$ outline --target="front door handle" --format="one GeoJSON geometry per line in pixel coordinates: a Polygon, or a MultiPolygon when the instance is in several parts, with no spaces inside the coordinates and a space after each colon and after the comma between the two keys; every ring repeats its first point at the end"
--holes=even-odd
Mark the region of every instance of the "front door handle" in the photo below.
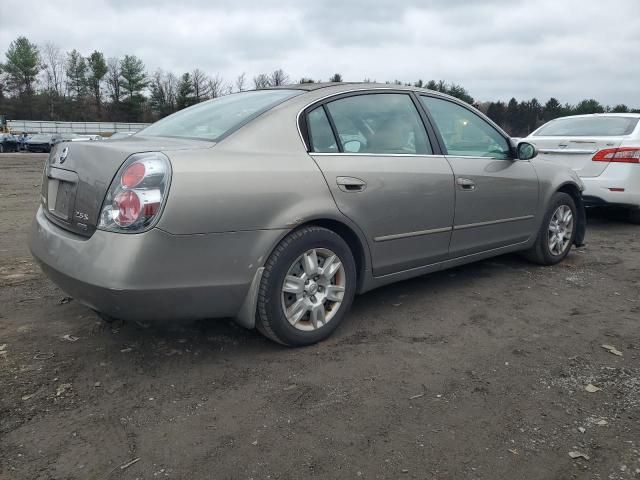
{"type": "Polygon", "coordinates": [[[364,180],[354,177],[341,176],[336,178],[336,183],[340,189],[345,192],[363,192],[366,188],[366,183],[364,180]]]}
{"type": "Polygon", "coordinates": [[[477,185],[476,184],[473,180],[466,178],[458,177],[456,180],[457,185],[463,190],[468,191],[473,191],[475,190],[477,185]]]}

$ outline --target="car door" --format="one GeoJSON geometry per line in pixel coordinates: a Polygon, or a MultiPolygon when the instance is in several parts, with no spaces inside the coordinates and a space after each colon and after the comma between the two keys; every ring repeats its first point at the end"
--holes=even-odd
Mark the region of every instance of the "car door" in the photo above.
{"type": "Polygon", "coordinates": [[[528,161],[514,159],[509,140],[489,122],[475,113],[469,108],[450,100],[434,96],[421,95],[420,99],[436,127],[455,177],[455,216],[449,256],[453,258],[525,242],[535,231],[539,190],[538,179],[533,165],[528,161]]]}
{"type": "Polygon", "coordinates": [[[447,258],[454,213],[454,193],[453,172],[443,155],[435,154],[414,97],[408,92],[365,93],[359,92],[327,100],[306,110],[306,127],[309,133],[310,153],[323,173],[340,211],[358,225],[367,237],[371,253],[374,276],[380,276],[438,262],[447,258]]]}

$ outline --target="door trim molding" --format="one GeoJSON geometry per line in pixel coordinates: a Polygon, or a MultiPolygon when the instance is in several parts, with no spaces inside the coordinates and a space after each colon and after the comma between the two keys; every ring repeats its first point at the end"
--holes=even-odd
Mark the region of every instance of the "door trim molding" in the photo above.
{"type": "Polygon", "coordinates": [[[471,224],[455,225],[452,230],[460,230],[479,227],[494,225],[519,221],[527,220],[535,218],[534,215],[528,215],[524,216],[507,218],[496,220],[474,223],[471,224]]]}
{"type": "Polygon", "coordinates": [[[480,227],[527,220],[535,218],[534,215],[525,215],[527,216],[514,217],[470,224],[458,225],[451,227],[447,227],[417,231],[395,234],[380,236],[374,238],[374,242],[382,242],[401,239],[447,232],[454,230],[462,230],[472,228],[480,227]]]}
{"type": "Polygon", "coordinates": [[[433,229],[418,231],[396,234],[389,235],[376,237],[374,239],[375,242],[382,242],[413,237],[420,236],[442,233],[450,232],[452,229],[452,227],[446,227],[442,228],[433,229]]]}
{"type": "Polygon", "coordinates": [[[402,154],[382,153],[346,152],[309,152],[309,155],[313,157],[318,156],[359,156],[382,157],[420,157],[441,158],[445,156],[437,154],[402,154]]]}

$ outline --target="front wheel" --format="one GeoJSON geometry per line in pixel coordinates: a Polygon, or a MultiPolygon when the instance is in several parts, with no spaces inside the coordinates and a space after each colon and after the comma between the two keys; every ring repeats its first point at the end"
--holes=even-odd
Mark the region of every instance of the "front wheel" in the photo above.
{"type": "Polygon", "coordinates": [[[575,239],[577,227],[577,210],[573,199],[569,194],[558,192],[553,195],[534,244],[532,248],[524,254],[530,261],[543,265],[553,265],[562,261],[568,254],[575,239]]]}
{"type": "Polygon", "coordinates": [[[327,338],[339,325],[350,308],[356,289],[356,268],[352,252],[344,240],[333,231],[321,227],[311,226],[294,231],[282,240],[267,261],[259,290],[257,319],[256,324],[259,331],[272,340],[288,346],[301,346],[313,344],[327,338]]]}

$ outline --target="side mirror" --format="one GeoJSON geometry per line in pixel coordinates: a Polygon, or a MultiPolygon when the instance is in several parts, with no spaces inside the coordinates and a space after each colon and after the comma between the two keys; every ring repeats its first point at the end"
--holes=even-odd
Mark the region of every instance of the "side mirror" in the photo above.
{"type": "Polygon", "coordinates": [[[537,148],[533,144],[526,142],[519,142],[516,151],[517,155],[517,159],[522,160],[528,160],[532,159],[536,157],[538,153],[537,148]]]}

